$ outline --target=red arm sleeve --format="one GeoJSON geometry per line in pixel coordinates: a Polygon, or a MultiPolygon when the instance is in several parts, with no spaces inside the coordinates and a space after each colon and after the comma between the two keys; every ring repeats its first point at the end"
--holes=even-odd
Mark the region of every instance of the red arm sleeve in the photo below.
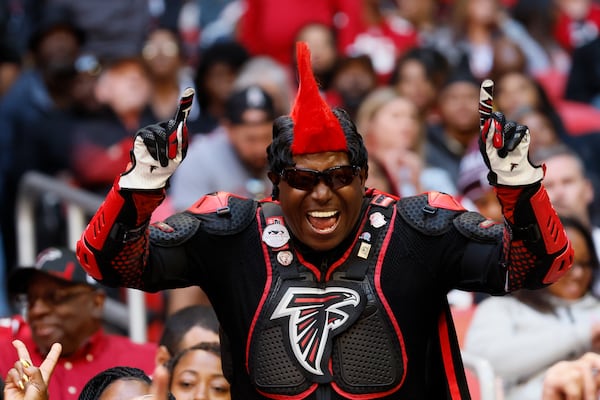
{"type": "Polygon", "coordinates": [[[79,260],[84,269],[94,278],[109,286],[123,286],[143,289],[141,277],[146,260],[149,235],[148,227],[152,213],[165,197],[165,190],[121,190],[115,182],[105,200],[87,226],[78,242],[76,251],[79,260]]]}
{"type": "Polygon", "coordinates": [[[509,229],[505,230],[504,247],[504,253],[508,267],[506,290],[511,291],[524,287],[532,288],[545,286],[554,282],[564,275],[570,269],[573,259],[573,250],[558,216],[551,204],[545,189],[540,183],[523,188],[501,187],[494,188],[502,205],[504,215],[509,229]]]}

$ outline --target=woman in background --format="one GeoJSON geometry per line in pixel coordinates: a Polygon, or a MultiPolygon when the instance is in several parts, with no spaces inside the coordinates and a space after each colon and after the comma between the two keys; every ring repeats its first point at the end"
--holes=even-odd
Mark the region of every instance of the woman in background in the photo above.
{"type": "Polygon", "coordinates": [[[590,351],[600,351],[600,300],[591,293],[592,279],[598,268],[598,262],[590,232],[576,219],[562,218],[563,225],[574,249],[573,267],[558,281],[544,289],[532,291],[522,290],[508,296],[487,298],[480,303],[474,315],[466,337],[465,350],[471,354],[486,358],[503,381],[506,400],[538,400],[542,398],[543,379],[547,369],[556,362],[577,358],[590,351]]]}
{"type": "Polygon", "coordinates": [[[223,374],[221,359],[220,346],[218,343],[208,342],[202,342],[184,350],[171,359],[168,364],[170,375],[169,387],[172,394],[177,400],[192,400],[197,399],[220,400],[230,400],[230,385],[223,374]]]}

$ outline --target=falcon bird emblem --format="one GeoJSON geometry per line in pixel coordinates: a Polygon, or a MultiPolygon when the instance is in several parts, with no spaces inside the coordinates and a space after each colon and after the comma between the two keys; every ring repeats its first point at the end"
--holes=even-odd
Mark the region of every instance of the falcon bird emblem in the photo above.
{"type": "Polygon", "coordinates": [[[329,354],[325,358],[326,352],[331,352],[330,340],[335,334],[343,331],[355,321],[362,309],[358,307],[361,303],[361,297],[357,291],[344,287],[311,288],[303,287],[289,287],[271,316],[271,320],[288,317],[290,345],[295,357],[303,368],[314,375],[323,376],[328,362],[329,354]]]}

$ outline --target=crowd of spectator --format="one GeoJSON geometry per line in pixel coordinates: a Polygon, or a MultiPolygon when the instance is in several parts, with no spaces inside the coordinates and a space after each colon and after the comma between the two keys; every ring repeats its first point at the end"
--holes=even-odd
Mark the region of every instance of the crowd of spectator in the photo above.
{"type": "MultiPolygon", "coordinates": [[[[490,219],[497,219],[497,204],[477,150],[479,85],[485,77],[495,80],[495,106],[508,117],[531,128],[530,157],[547,165],[545,182],[550,198],[561,216],[576,219],[591,233],[592,245],[588,250],[600,254],[600,59],[600,3],[596,0],[151,0],[120,1],[14,0],[0,3],[0,316],[14,319],[19,310],[9,295],[8,277],[18,269],[15,210],[19,185],[26,172],[35,170],[87,191],[105,196],[117,174],[125,169],[136,130],[146,125],[172,117],[184,87],[195,87],[197,95],[188,120],[190,147],[186,162],[173,176],[167,199],[153,218],[186,209],[203,194],[219,190],[257,199],[271,195],[271,187],[266,175],[266,147],[270,140],[272,122],[277,116],[287,114],[297,88],[293,51],[296,40],[307,41],[312,53],[312,66],[327,104],[349,111],[369,149],[370,184],[401,197],[436,189],[459,197],[466,208],[477,210],[490,219]]],[[[53,198],[40,197],[36,210],[38,251],[49,246],[66,246],[65,211],[53,198]]],[[[198,287],[159,292],[153,316],[168,328],[165,318],[190,305],[211,305],[198,287]]],[[[180,364],[196,358],[209,359],[216,346],[194,344],[218,341],[218,336],[191,341],[183,348],[165,351],[178,359],[169,372],[176,374],[180,364]]],[[[525,381],[509,366],[500,365],[497,370],[509,383],[525,381]]],[[[83,386],[83,379],[73,394],[66,385],[57,399],[76,398],[83,386]]],[[[496,340],[471,334],[470,349],[496,340]]],[[[600,296],[600,280],[590,283],[590,296],[600,296]]],[[[538,385],[551,360],[536,367],[538,385]]],[[[63,360],[54,372],[56,383],[67,368],[63,360]]],[[[128,369],[97,378],[97,383],[120,374],[134,374],[128,369]]],[[[33,357],[40,343],[24,340],[33,357]]],[[[76,353],[63,343],[62,359],[76,353]]],[[[17,358],[12,349],[5,365],[10,367],[17,358]]],[[[509,298],[525,308],[530,299],[509,298]]],[[[150,375],[154,369],[128,363],[150,375]]],[[[589,343],[577,351],[577,356],[592,348],[589,343]]],[[[36,309],[31,303],[28,318],[34,318],[36,309]]],[[[51,299],[46,291],[40,295],[44,301],[51,299]]],[[[106,292],[124,301],[122,294],[106,292]]],[[[2,364],[3,377],[10,369],[2,364]]]]}

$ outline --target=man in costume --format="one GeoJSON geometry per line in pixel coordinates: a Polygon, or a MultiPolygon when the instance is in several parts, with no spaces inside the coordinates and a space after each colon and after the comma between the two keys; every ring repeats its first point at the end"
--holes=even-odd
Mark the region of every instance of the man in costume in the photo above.
{"type": "Polygon", "coordinates": [[[198,284],[206,292],[218,316],[232,362],[224,368],[231,383],[232,399],[469,399],[469,395],[446,296],[449,289],[477,290],[499,295],[521,288],[540,288],[558,279],[571,267],[572,248],[542,186],[543,170],[527,161],[529,134],[527,127],[505,121],[503,114],[492,112],[492,82],[482,84],[481,106],[482,120],[481,149],[503,208],[505,223],[495,223],[474,212],[467,212],[450,195],[434,192],[401,199],[364,187],[367,171],[367,154],[357,129],[344,111],[330,109],[320,96],[310,66],[310,53],[305,43],[298,43],[297,52],[300,86],[291,114],[274,121],[273,141],[268,148],[269,176],[273,184],[272,200],[254,201],[221,192],[202,197],[188,210],[149,227],[150,213],[164,199],[167,181],[185,155],[186,133],[184,117],[143,128],[136,136],[130,168],[119,178],[78,242],[78,255],[87,272],[103,283],[152,291],[198,284]]]}

